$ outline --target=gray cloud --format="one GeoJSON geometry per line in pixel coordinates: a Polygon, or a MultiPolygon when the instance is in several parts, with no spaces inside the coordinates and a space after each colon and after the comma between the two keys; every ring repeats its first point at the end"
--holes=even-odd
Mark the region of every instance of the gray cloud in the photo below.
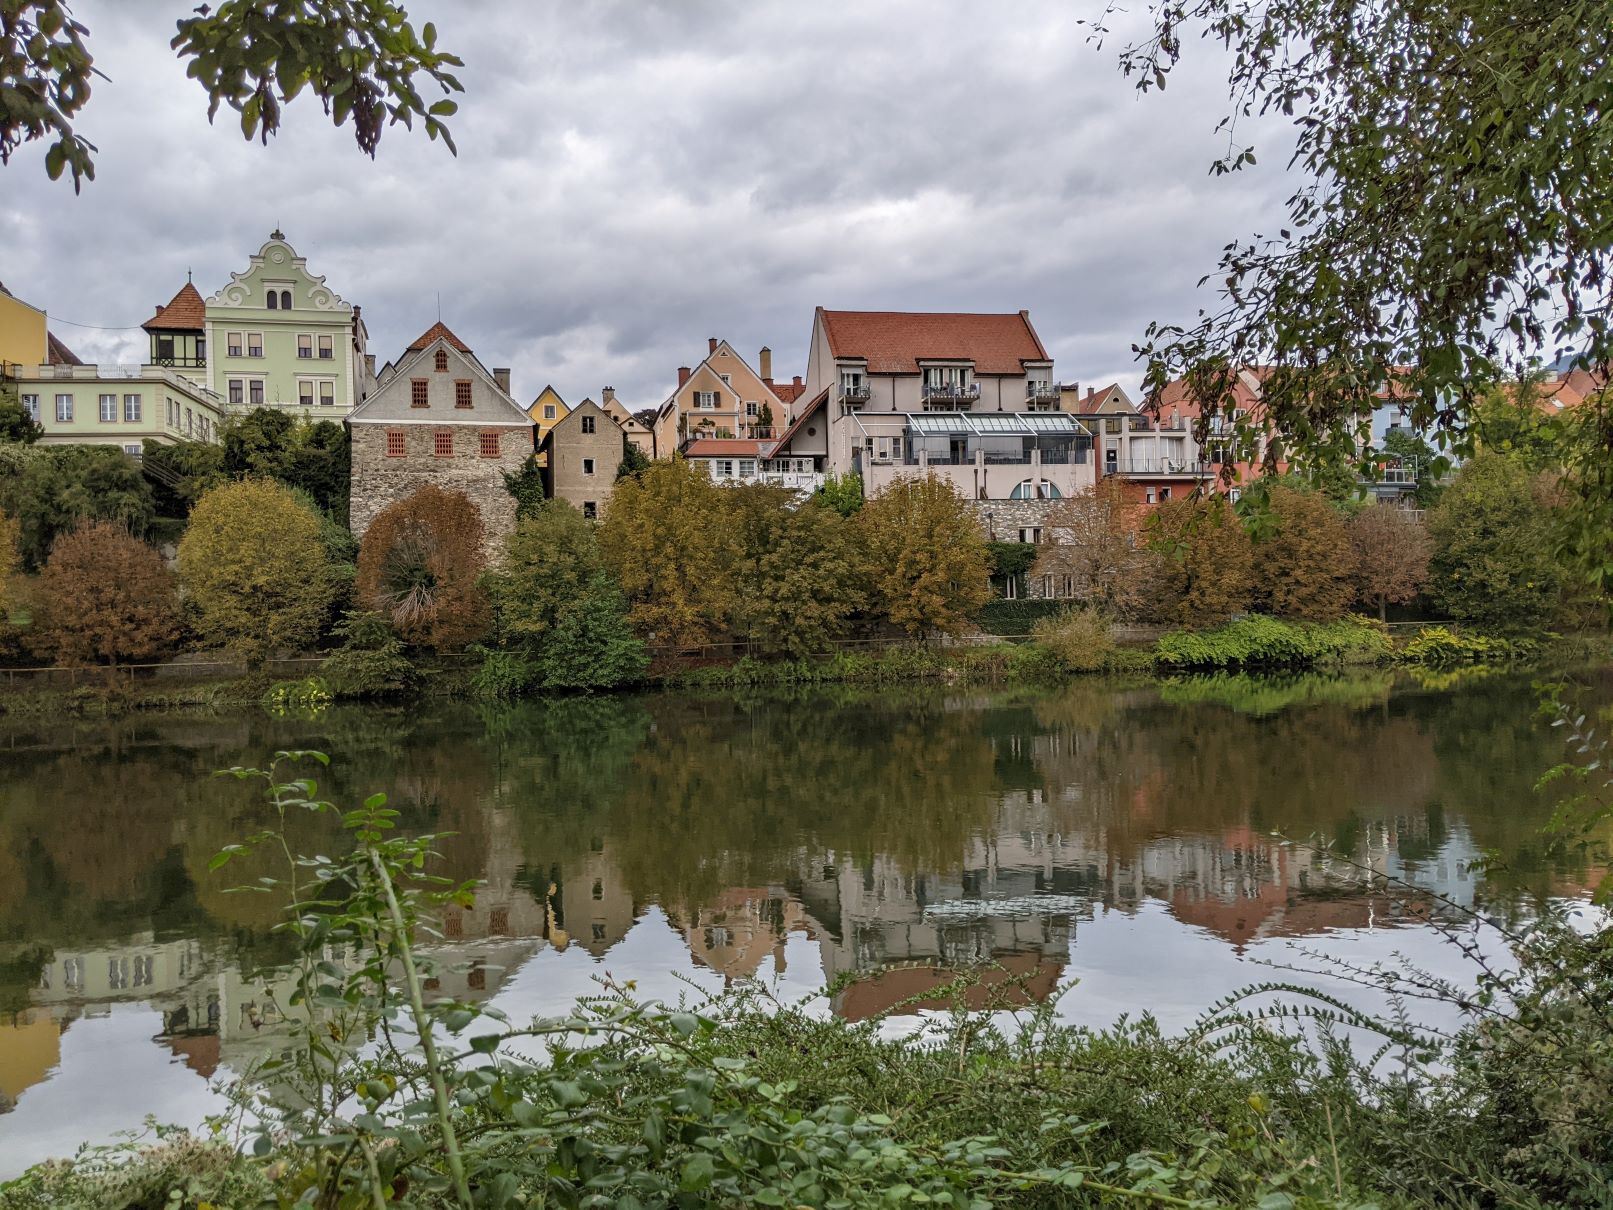
{"type": "Polygon", "coordinates": [[[817,4],[607,0],[586,3],[417,0],[410,8],[466,59],[457,157],[393,127],[372,163],[305,98],[291,106],[287,130],[267,147],[245,144],[230,112],[208,126],[203,97],[166,45],[185,0],[78,0],[108,82],[99,86],[81,127],[101,148],[98,179],[79,196],[44,177],[39,152],[20,154],[0,174],[0,275],[16,293],[50,309],[59,335],[88,358],[130,361],[143,353],[142,334],[65,324],[137,325],[193,271],[203,293],[218,288],[277,223],[338,292],[363,305],[375,352],[386,361],[441,313],[487,364],[514,366],[517,394],[528,400],[548,381],[573,400],[611,383],[632,407],[656,404],[717,334],[748,355],[770,344],[780,376],[802,371],[813,308],[1029,310],[1064,379],[1137,382],[1130,348],[1151,319],[1187,319],[1212,296],[1194,288],[1226,241],[1270,225],[1291,186],[1280,175],[1282,129],[1261,130],[1262,167],[1230,178],[1208,177],[1225,91],[1211,47],[1161,94],[1140,99],[1116,71],[1114,47],[1094,48],[1075,19],[1098,5],[1040,0],[1001,6],[949,0],[817,4]]]}

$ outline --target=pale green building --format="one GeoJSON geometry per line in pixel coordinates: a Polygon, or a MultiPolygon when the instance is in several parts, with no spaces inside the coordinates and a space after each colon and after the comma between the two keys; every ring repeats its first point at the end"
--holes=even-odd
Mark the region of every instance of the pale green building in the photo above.
{"type": "Polygon", "coordinates": [[[264,406],[286,409],[316,419],[342,420],[368,396],[374,373],[360,308],[345,301],[313,273],[278,229],[251,259],[245,271],[231,274],[231,282],[206,300],[201,365],[194,370],[232,411],[264,406]]]}
{"type": "Polygon", "coordinates": [[[45,428],[42,444],[116,445],[132,456],[140,457],[146,438],[168,443],[180,440],[217,441],[224,416],[224,402],[206,388],[170,367],[61,364],[13,367],[13,381],[25,410],[45,428]]]}

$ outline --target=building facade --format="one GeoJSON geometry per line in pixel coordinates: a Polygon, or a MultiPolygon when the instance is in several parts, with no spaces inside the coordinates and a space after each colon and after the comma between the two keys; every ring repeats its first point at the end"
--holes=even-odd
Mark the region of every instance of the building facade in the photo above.
{"type": "Polygon", "coordinates": [[[793,455],[775,453],[781,442],[769,440],[755,440],[700,438],[688,443],[682,455],[692,464],[703,471],[719,484],[764,484],[785,487],[798,492],[811,493],[823,485],[825,477],[820,460],[804,453],[793,455]]]}
{"type": "Polygon", "coordinates": [[[655,442],[653,429],[636,415],[628,410],[616,397],[614,387],[607,386],[602,389],[600,406],[622,430],[628,444],[636,448],[648,458],[655,458],[655,442]]]}
{"type": "MultiPolygon", "coordinates": [[[[653,432],[653,448],[656,457],[669,457],[680,450],[686,441],[698,438],[751,439],[767,436],[785,423],[787,407],[758,372],[754,371],[725,340],[713,337],[708,340],[708,356],[694,368],[679,367],[677,387],[657,411],[653,432]]],[[[772,354],[763,350],[770,371],[772,354]]]]}
{"type": "Polygon", "coordinates": [[[366,334],[360,309],[347,302],[311,271],[278,229],[230,283],[205,300],[205,383],[234,410],[265,406],[290,410],[315,418],[343,418],[364,401],[371,387],[366,334]]]}
{"type": "Polygon", "coordinates": [[[351,435],[350,517],[353,534],[360,539],[381,509],[429,484],[468,496],[478,506],[484,529],[484,549],[490,560],[500,557],[503,539],[514,526],[516,502],[505,487],[504,472],[517,472],[533,451],[533,425],[525,410],[510,396],[508,370],[488,371],[462,341],[439,322],[383,371],[372,394],[346,419],[351,435]]]}
{"type": "Polygon", "coordinates": [[[43,444],[118,445],[135,458],[141,455],[146,439],[172,443],[182,440],[217,441],[225,410],[222,399],[174,369],[161,366],[103,366],[71,364],[13,367],[13,378],[25,411],[44,427],[43,444]]]}
{"type": "Polygon", "coordinates": [[[47,349],[48,340],[46,312],[12,295],[0,282],[0,373],[8,367],[43,364],[49,360],[47,349]]]}
{"type": "Polygon", "coordinates": [[[601,517],[607,505],[626,449],[626,436],[606,411],[590,400],[584,400],[550,431],[539,451],[543,467],[545,494],[548,498],[564,500],[591,519],[601,517]]]}
{"type": "Polygon", "coordinates": [[[547,385],[526,409],[535,427],[536,441],[540,445],[551,429],[570,412],[570,408],[552,385],[547,385]]]}
{"type": "Polygon", "coordinates": [[[1119,481],[1124,487],[1126,498],[1138,504],[1150,505],[1181,497],[1214,481],[1216,470],[1204,456],[1188,418],[1176,414],[1154,417],[1140,410],[1116,383],[1098,390],[1088,389],[1083,397],[1074,384],[1063,391],[1065,409],[1078,414],[1093,433],[1098,479],[1119,481]]]}
{"type": "Polygon", "coordinates": [[[206,303],[191,281],[187,282],[170,301],[157,307],[153,316],[141,326],[149,338],[148,364],[175,369],[205,386],[207,381],[206,303]]]}

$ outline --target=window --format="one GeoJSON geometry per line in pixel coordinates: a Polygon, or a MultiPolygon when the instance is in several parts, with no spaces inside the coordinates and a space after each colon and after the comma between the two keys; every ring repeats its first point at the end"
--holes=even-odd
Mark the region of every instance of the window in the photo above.
{"type": "Polygon", "coordinates": [[[554,420],[556,416],[556,407],[553,405],[545,405],[543,411],[544,419],[554,420]]]}
{"type": "Polygon", "coordinates": [[[297,358],[302,359],[313,359],[313,337],[309,334],[298,334],[297,339],[297,358]]]}
{"type": "Polygon", "coordinates": [[[228,381],[228,402],[233,405],[240,405],[244,403],[244,381],[239,379],[233,379],[228,381]]]}
{"type": "Polygon", "coordinates": [[[696,391],[694,408],[704,410],[716,410],[718,397],[716,392],[696,391]]]}
{"type": "Polygon", "coordinates": [[[298,382],[299,404],[305,407],[312,407],[314,403],[314,384],[310,381],[303,380],[298,382]]]}
{"type": "Polygon", "coordinates": [[[263,380],[258,379],[249,381],[249,398],[252,405],[261,407],[265,401],[265,392],[263,380]]]}
{"type": "Polygon", "coordinates": [[[425,379],[412,379],[411,384],[411,408],[429,408],[429,381],[425,379]]]}
{"type": "Polygon", "coordinates": [[[1004,585],[1004,598],[1008,600],[1014,600],[1018,599],[1018,574],[1010,574],[1005,578],[1004,585]]]}
{"type": "Polygon", "coordinates": [[[601,879],[596,879],[591,889],[591,897],[596,901],[601,901],[603,898],[603,883],[601,879]]]}
{"type": "Polygon", "coordinates": [[[756,464],[754,460],[748,459],[740,459],[738,466],[740,477],[744,478],[753,477],[756,472],[756,464]]]}
{"type": "Polygon", "coordinates": [[[125,422],[136,423],[142,421],[142,396],[138,394],[125,394],[123,398],[123,418],[125,422]]]}
{"type": "Polygon", "coordinates": [[[1071,598],[1075,596],[1075,578],[1071,575],[1065,575],[1062,579],[1062,595],[1066,598],[1071,598]]]}
{"type": "Polygon", "coordinates": [[[156,341],[156,350],[159,363],[171,362],[174,357],[174,338],[170,336],[159,336],[156,341]]]}
{"type": "Polygon", "coordinates": [[[1151,505],[1156,503],[1156,492],[1153,487],[1145,488],[1145,503],[1151,505]]]}
{"type": "Polygon", "coordinates": [[[582,461],[582,472],[584,475],[591,476],[595,473],[595,460],[591,458],[584,458],[582,461]]]}
{"type": "Polygon", "coordinates": [[[334,383],[330,381],[324,381],[319,384],[319,401],[321,406],[325,407],[334,406],[334,383]]]}
{"type": "Polygon", "coordinates": [[[1162,487],[1159,492],[1159,498],[1161,502],[1168,501],[1171,497],[1171,489],[1168,487],[1162,487]]]}
{"type": "Polygon", "coordinates": [[[584,501],[582,509],[583,515],[585,519],[597,519],[597,504],[593,501],[584,501]]]}
{"type": "Polygon", "coordinates": [[[277,290],[272,289],[267,292],[267,308],[273,310],[278,309],[279,299],[279,295],[277,290]]]}
{"type": "Polygon", "coordinates": [[[434,437],[434,451],[436,457],[451,457],[454,452],[453,432],[449,430],[436,430],[434,437]]]}
{"type": "Polygon", "coordinates": [[[238,332],[231,332],[226,335],[227,354],[231,357],[241,357],[243,349],[242,334],[238,332]]]}
{"type": "Polygon", "coordinates": [[[247,342],[247,357],[252,358],[260,358],[264,357],[263,342],[263,337],[261,333],[248,333],[246,338],[247,342]]]}
{"type": "Polygon", "coordinates": [[[734,471],[734,464],[732,460],[728,459],[718,459],[713,464],[713,473],[714,477],[725,478],[729,478],[733,477],[734,471]]]}
{"type": "Polygon", "coordinates": [[[1026,527],[1019,530],[1019,540],[1021,543],[1034,544],[1041,542],[1041,527],[1026,527]]]}
{"type": "Polygon", "coordinates": [[[758,415],[759,409],[758,403],[754,401],[748,401],[745,406],[747,416],[754,417],[758,415]]]}
{"type": "Polygon", "coordinates": [[[101,394],[99,398],[99,418],[102,423],[113,423],[117,421],[118,415],[118,402],[116,394],[101,394]]]}
{"type": "Polygon", "coordinates": [[[280,293],[280,310],[288,310],[292,309],[292,296],[290,290],[282,290],[280,293]]]}
{"type": "Polygon", "coordinates": [[[480,455],[485,458],[495,458],[499,456],[500,436],[498,432],[482,432],[480,436],[480,455]]]}
{"type": "Polygon", "coordinates": [[[198,336],[195,341],[195,358],[198,363],[205,364],[206,348],[206,341],[205,337],[198,336]]]}
{"type": "Polygon", "coordinates": [[[71,423],[74,418],[74,396],[70,394],[57,394],[56,399],[56,418],[59,423],[71,423]]]}
{"type": "Polygon", "coordinates": [[[123,446],[124,452],[131,457],[139,459],[143,457],[143,446],[139,443],[128,443],[123,446]]]}
{"type": "Polygon", "coordinates": [[[406,453],[405,433],[401,431],[388,431],[386,435],[386,456],[395,458],[404,457],[406,453]]]}
{"type": "Polygon", "coordinates": [[[585,434],[593,434],[595,431],[595,417],[591,416],[585,416],[581,418],[581,431],[585,434]]]}
{"type": "Polygon", "coordinates": [[[21,398],[22,405],[29,418],[37,422],[40,414],[40,398],[38,394],[23,394],[21,398]]]}
{"type": "Polygon", "coordinates": [[[334,354],[332,337],[328,335],[319,335],[318,340],[318,358],[324,360],[333,360],[334,354]]]}
{"type": "Polygon", "coordinates": [[[455,380],[455,408],[468,409],[473,408],[472,391],[472,384],[470,380],[455,380]]]}
{"type": "Polygon", "coordinates": [[[435,370],[438,372],[446,372],[448,369],[448,354],[446,349],[440,348],[436,351],[435,358],[435,370]]]}

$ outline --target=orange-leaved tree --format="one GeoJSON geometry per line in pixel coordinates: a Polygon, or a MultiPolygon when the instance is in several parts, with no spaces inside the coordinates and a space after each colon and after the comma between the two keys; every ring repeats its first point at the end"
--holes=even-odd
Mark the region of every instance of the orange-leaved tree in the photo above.
{"type": "Polygon", "coordinates": [[[1220,494],[1181,497],[1160,503],[1147,520],[1147,541],[1154,560],[1149,583],[1153,596],[1151,612],[1158,620],[1185,627],[1216,626],[1249,608],[1253,584],[1253,547],[1228,498],[1220,494]]]}
{"type": "Polygon", "coordinates": [[[491,620],[490,603],[479,581],[486,565],[482,551],[483,525],[477,505],[463,494],[428,485],[382,509],[366,531],[360,545],[355,592],[361,608],[387,614],[398,634],[410,644],[440,650],[461,647],[485,635],[491,620]]]}
{"type": "Polygon", "coordinates": [[[1140,506],[1126,496],[1124,486],[1115,477],[1106,480],[1058,503],[1050,512],[1044,525],[1044,540],[1031,571],[1033,577],[1053,577],[1059,595],[1067,595],[1097,608],[1112,617],[1129,616],[1140,605],[1148,588],[1142,573],[1147,557],[1137,536],[1142,519],[1140,506]]]}
{"type": "Polygon", "coordinates": [[[1322,493],[1281,483],[1271,486],[1269,530],[1255,545],[1255,554],[1259,571],[1257,593],[1260,603],[1276,616],[1313,621],[1333,621],[1346,613],[1355,595],[1354,574],[1354,550],[1343,518],[1322,493]]]}
{"type": "Polygon", "coordinates": [[[1423,521],[1406,509],[1385,505],[1376,505],[1364,509],[1349,520],[1348,529],[1355,554],[1355,582],[1359,599],[1377,605],[1380,619],[1385,618],[1387,603],[1402,604],[1415,598],[1428,581],[1432,543],[1423,521]]]}
{"type": "Polygon", "coordinates": [[[967,501],[932,472],[921,478],[900,478],[878,491],[855,516],[874,607],[915,638],[936,632],[954,634],[964,629],[990,598],[988,551],[981,528],[967,501]]]}
{"type": "Polygon", "coordinates": [[[179,602],[175,578],[158,552],[114,522],[91,521],[57,539],[38,578],[33,595],[34,622],[29,632],[28,643],[38,655],[69,667],[151,660],[170,650],[179,633],[179,602]]]}

